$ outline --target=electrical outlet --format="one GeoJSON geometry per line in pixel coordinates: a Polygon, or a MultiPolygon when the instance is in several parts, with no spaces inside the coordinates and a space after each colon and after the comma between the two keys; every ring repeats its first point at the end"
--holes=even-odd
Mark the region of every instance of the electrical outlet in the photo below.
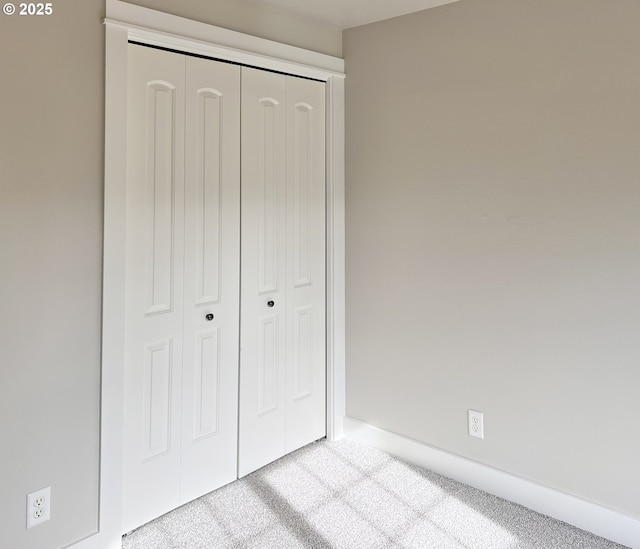
{"type": "Polygon", "coordinates": [[[50,519],[51,501],[51,487],[46,487],[37,491],[27,494],[27,499],[26,518],[27,528],[31,528],[49,520],[50,519]]]}
{"type": "Polygon", "coordinates": [[[484,440],[484,432],[483,413],[481,412],[469,409],[468,412],[468,428],[470,436],[479,438],[484,440]]]}

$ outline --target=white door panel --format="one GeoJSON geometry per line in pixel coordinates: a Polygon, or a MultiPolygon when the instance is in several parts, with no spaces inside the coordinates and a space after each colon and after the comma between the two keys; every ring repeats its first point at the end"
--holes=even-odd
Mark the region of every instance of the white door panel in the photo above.
{"type": "Polygon", "coordinates": [[[181,503],[185,503],[237,478],[238,334],[239,324],[240,168],[240,67],[193,57],[186,57],[186,99],[184,325],[181,503]]]}
{"type": "Polygon", "coordinates": [[[183,304],[182,296],[184,159],[184,57],[132,45],[129,49],[127,204],[125,385],[124,398],[124,487],[123,510],[125,532],[136,527],[176,506],[179,496],[180,431],[183,304]]]}
{"type": "Polygon", "coordinates": [[[287,331],[286,439],[285,452],[290,452],[326,435],[325,300],[325,84],[317,81],[289,77],[287,83],[287,331]]]}
{"type": "Polygon", "coordinates": [[[284,364],[286,352],[285,254],[286,236],[286,76],[243,67],[242,74],[242,128],[241,132],[242,168],[241,321],[240,388],[239,475],[242,476],[281,456],[284,449],[284,402],[285,380],[284,364]]]}

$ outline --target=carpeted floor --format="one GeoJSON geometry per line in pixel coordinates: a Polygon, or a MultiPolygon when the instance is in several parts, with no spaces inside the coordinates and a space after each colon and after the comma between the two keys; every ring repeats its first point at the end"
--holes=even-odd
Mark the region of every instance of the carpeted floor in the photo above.
{"type": "Polygon", "coordinates": [[[138,529],[123,538],[123,549],[219,549],[226,548],[259,549],[328,548],[511,549],[613,549],[621,546],[519,506],[348,440],[333,443],[323,441],[308,446],[244,478],[184,506],[138,529]]]}

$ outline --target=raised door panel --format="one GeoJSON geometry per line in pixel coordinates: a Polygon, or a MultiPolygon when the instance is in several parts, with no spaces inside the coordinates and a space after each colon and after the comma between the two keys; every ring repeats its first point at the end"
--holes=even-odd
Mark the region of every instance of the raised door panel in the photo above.
{"type": "Polygon", "coordinates": [[[211,436],[216,436],[219,432],[220,424],[219,420],[220,414],[221,389],[220,380],[220,328],[216,327],[212,330],[200,332],[195,335],[195,346],[193,376],[193,409],[191,431],[189,435],[192,442],[197,442],[211,436]]]}
{"type": "Polygon", "coordinates": [[[243,476],[282,456],[284,449],[286,326],[286,292],[284,286],[286,261],[286,76],[248,68],[242,68],[242,172],[241,313],[239,475],[243,476]]]}
{"type": "Polygon", "coordinates": [[[325,275],[325,83],[292,77],[287,79],[287,250],[286,290],[287,294],[286,403],[286,451],[290,452],[326,435],[326,426],[325,275]]]}
{"type": "Polygon", "coordinates": [[[173,150],[175,138],[175,104],[177,92],[174,86],[167,82],[153,81],[146,84],[146,104],[147,108],[145,140],[146,144],[144,155],[146,160],[145,189],[146,210],[145,215],[145,281],[146,315],[171,311],[173,302],[173,283],[174,213],[174,159],[173,150]]]}
{"type": "Polygon", "coordinates": [[[237,478],[239,300],[240,173],[240,70],[238,66],[187,56],[186,64],[185,239],[184,286],[184,335],[181,494],[181,503],[188,502],[237,478]]]}
{"type": "Polygon", "coordinates": [[[188,119],[195,127],[188,127],[190,139],[187,145],[187,162],[196,162],[188,168],[189,175],[187,182],[189,196],[194,202],[190,206],[191,221],[195,222],[195,238],[191,243],[194,247],[196,287],[195,305],[203,305],[217,303],[220,298],[221,269],[224,267],[221,256],[221,231],[223,219],[222,202],[223,179],[224,111],[226,95],[221,91],[212,87],[198,88],[193,80],[196,76],[189,73],[187,81],[187,96],[190,103],[188,111],[188,119]]]}
{"type": "Polygon", "coordinates": [[[278,390],[280,355],[278,336],[280,332],[277,314],[261,316],[258,320],[258,332],[257,373],[257,412],[258,418],[277,410],[279,405],[278,400],[278,390]]]}
{"type": "Polygon", "coordinates": [[[184,157],[184,57],[131,44],[129,50],[128,86],[126,267],[126,323],[124,380],[123,528],[128,531],[174,508],[179,503],[180,436],[183,304],[182,300],[184,157]]]}
{"type": "Polygon", "coordinates": [[[141,460],[146,461],[166,453],[170,451],[172,383],[173,368],[172,339],[165,340],[145,345],[144,353],[142,395],[143,413],[143,426],[142,439],[144,443],[141,460]]]}
{"type": "MultiPolygon", "coordinates": [[[[282,191],[282,181],[285,175],[279,162],[279,154],[283,148],[278,139],[279,125],[283,123],[283,104],[271,97],[264,97],[258,101],[257,109],[258,123],[258,132],[256,143],[259,149],[257,157],[253,158],[257,163],[257,172],[259,179],[256,186],[256,190],[259,194],[255,197],[246,196],[249,201],[255,201],[257,207],[259,236],[258,246],[259,252],[258,265],[259,279],[258,292],[264,294],[278,291],[279,266],[278,259],[283,253],[278,231],[282,224],[279,214],[283,207],[279,202],[282,191]]],[[[248,157],[246,161],[251,162],[252,158],[248,157]]]]}
{"type": "Polygon", "coordinates": [[[293,312],[293,328],[291,336],[292,340],[293,353],[291,358],[292,372],[291,399],[295,402],[306,398],[312,395],[316,388],[314,383],[313,374],[313,359],[314,355],[313,334],[314,322],[312,305],[296,308],[293,312]]]}

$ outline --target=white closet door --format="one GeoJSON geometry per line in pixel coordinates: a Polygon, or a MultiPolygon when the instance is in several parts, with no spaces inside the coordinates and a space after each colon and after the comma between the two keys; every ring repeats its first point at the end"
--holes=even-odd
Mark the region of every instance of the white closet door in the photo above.
{"type": "Polygon", "coordinates": [[[124,393],[123,528],[128,531],[174,508],[179,500],[181,384],[183,333],[184,155],[184,93],[185,67],[184,56],[130,45],[128,75],[128,130],[126,270],[126,319],[124,393]]]}
{"type": "Polygon", "coordinates": [[[290,76],[287,80],[287,277],[287,319],[285,408],[286,412],[285,449],[287,453],[299,448],[326,435],[326,401],[325,256],[325,188],[325,83],[290,76]]]}
{"type": "Polygon", "coordinates": [[[325,267],[324,84],[252,69],[242,68],[242,235],[239,469],[239,476],[243,476],[301,446],[325,435],[325,267]]]}
{"type": "Polygon", "coordinates": [[[125,412],[123,525],[126,532],[237,478],[239,299],[240,167],[240,67],[137,46],[129,45],[129,57],[126,306],[125,412]]]}
{"type": "Polygon", "coordinates": [[[187,502],[236,479],[237,472],[239,302],[240,192],[240,67],[210,60],[186,57],[186,129],[184,325],[181,504],[187,502]]]}
{"type": "Polygon", "coordinates": [[[286,76],[243,67],[242,72],[242,123],[241,136],[242,166],[241,199],[242,232],[241,257],[241,332],[240,379],[239,476],[243,476],[283,455],[285,430],[285,370],[286,288],[285,284],[286,256],[286,76]]]}

